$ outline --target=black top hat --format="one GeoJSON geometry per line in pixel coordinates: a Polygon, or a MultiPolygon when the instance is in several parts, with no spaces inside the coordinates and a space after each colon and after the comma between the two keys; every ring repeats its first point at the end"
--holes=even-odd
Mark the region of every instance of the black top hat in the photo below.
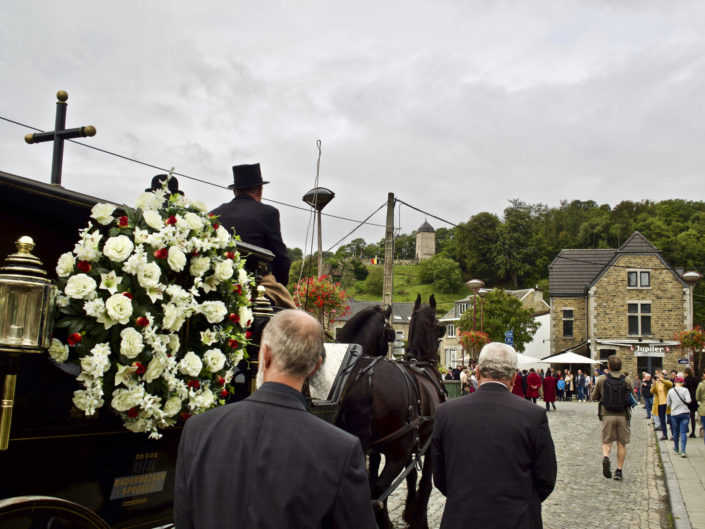
{"type": "Polygon", "coordinates": [[[184,193],[178,189],[178,181],[176,177],[169,178],[167,174],[160,174],[153,177],[150,188],[145,189],[146,192],[151,192],[156,191],[162,188],[162,183],[168,179],[167,188],[170,194],[177,194],[184,195],[184,193]]]}
{"type": "Polygon", "coordinates": [[[257,187],[269,183],[269,181],[263,181],[260,168],[260,163],[250,164],[237,165],[232,167],[234,178],[234,183],[228,186],[229,189],[239,190],[257,187]]]}

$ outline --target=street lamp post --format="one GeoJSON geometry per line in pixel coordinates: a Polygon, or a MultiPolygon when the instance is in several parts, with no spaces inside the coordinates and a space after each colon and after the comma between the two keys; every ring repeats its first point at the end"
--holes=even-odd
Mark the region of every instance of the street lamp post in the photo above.
{"type": "Polygon", "coordinates": [[[303,196],[302,200],[316,210],[317,218],[318,240],[318,277],[322,276],[322,243],[321,220],[321,211],[335,196],[334,192],[326,188],[318,187],[309,191],[303,196]]]}
{"type": "Polygon", "coordinates": [[[481,301],[481,332],[484,332],[484,300],[485,296],[489,293],[488,289],[481,288],[478,292],[479,297],[480,295],[481,301]]]}
{"type": "Polygon", "coordinates": [[[485,283],[481,280],[477,279],[473,279],[467,282],[466,281],[466,286],[471,289],[474,293],[473,306],[473,332],[477,331],[476,330],[476,325],[477,299],[478,291],[483,287],[485,283]]]}
{"type": "Polygon", "coordinates": [[[703,275],[702,273],[695,271],[689,271],[682,274],[681,278],[688,283],[689,287],[690,306],[688,330],[692,330],[694,326],[694,290],[696,283],[702,279],[703,275]]]}

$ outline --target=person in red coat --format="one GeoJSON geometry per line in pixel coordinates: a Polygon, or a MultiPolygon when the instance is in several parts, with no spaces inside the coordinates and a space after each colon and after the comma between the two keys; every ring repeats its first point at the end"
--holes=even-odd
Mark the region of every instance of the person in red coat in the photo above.
{"type": "Polygon", "coordinates": [[[556,399],[556,385],[557,381],[553,376],[551,369],[547,369],[547,370],[542,383],[543,385],[543,396],[545,403],[547,412],[551,410],[549,406],[553,406],[554,412],[556,409],[555,403],[556,399]]]}
{"type": "Polygon", "coordinates": [[[531,368],[528,376],[527,377],[527,397],[531,399],[535,404],[539,396],[539,390],[541,386],[541,380],[540,375],[536,373],[535,369],[531,368]]]}
{"type": "Polygon", "coordinates": [[[525,398],[522,381],[522,374],[520,370],[517,370],[513,382],[512,393],[522,398],[525,398]]]}

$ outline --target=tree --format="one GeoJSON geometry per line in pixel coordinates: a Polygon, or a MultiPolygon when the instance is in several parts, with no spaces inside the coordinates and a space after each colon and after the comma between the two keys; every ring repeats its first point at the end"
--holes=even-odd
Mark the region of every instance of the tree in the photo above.
{"type": "MultiPolygon", "coordinates": [[[[520,352],[524,350],[526,344],[531,341],[539,325],[534,319],[532,310],[524,308],[519,300],[500,289],[494,289],[485,296],[483,310],[483,331],[488,334],[491,341],[504,342],[505,331],[512,330],[514,335],[514,348],[520,352]]],[[[472,307],[464,312],[460,319],[459,329],[464,332],[473,330],[473,311],[472,307]]],[[[476,316],[476,330],[480,330],[481,309],[478,305],[476,316]]]]}
{"type": "Polygon", "coordinates": [[[365,292],[375,295],[382,295],[383,288],[384,274],[382,266],[374,266],[369,269],[369,273],[366,279],[364,284],[364,288],[365,292]]]}
{"type": "Polygon", "coordinates": [[[304,259],[303,258],[303,253],[301,249],[299,248],[287,248],[288,254],[291,262],[304,259]]]}
{"type": "Polygon", "coordinates": [[[424,283],[432,283],[435,291],[442,293],[451,293],[456,291],[462,285],[462,277],[459,265],[454,261],[445,257],[439,256],[435,256],[422,262],[419,268],[419,279],[424,283]]]}

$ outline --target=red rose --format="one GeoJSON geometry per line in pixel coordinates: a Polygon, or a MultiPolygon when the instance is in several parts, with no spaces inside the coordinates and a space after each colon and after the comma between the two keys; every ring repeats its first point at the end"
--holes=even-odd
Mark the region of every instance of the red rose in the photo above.
{"type": "Polygon", "coordinates": [[[224,377],[220,376],[218,376],[217,380],[217,384],[221,386],[224,386],[226,381],[224,377]]]}
{"type": "Polygon", "coordinates": [[[235,284],[233,287],[233,292],[239,295],[242,293],[242,288],[239,284],[235,284]]]}
{"type": "Polygon", "coordinates": [[[136,324],[141,327],[145,327],[149,326],[150,322],[146,317],[142,316],[136,319],[136,324]]]}
{"type": "Polygon", "coordinates": [[[131,300],[133,299],[133,295],[131,293],[127,292],[124,292],[121,294],[131,300]]]}
{"type": "Polygon", "coordinates": [[[129,418],[136,418],[138,415],[138,411],[136,407],[133,407],[126,412],[129,418]]]}
{"type": "Polygon", "coordinates": [[[220,393],[221,397],[226,398],[228,395],[228,390],[226,389],[222,389],[220,393]]]}
{"type": "Polygon", "coordinates": [[[248,339],[252,338],[252,334],[253,335],[251,331],[246,331],[245,334],[245,338],[248,339]]]}
{"type": "Polygon", "coordinates": [[[219,228],[219,224],[217,222],[213,224],[213,229],[216,230],[219,228]]]}
{"type": "Polygon", "coordinates": [[[234,323],[238,323],[240,320],[240,316],[234,313],[232,313],[229,315],[229,319],[234,323]]]}
{"type": "Polygon", "coordinates": [[[166,219],[166,224],[169,225],[174,225],[177,223],[177,219],[175,215],[172,215],[166,219]]]}
{"type": "Polygon", "coordinates": [[[118,224],[120,228],[127,228],[128,226],[128,217],[126,216],[120,216],[118,220],[118,224]]]}
{"type": "Polygon", "coordinates": [[[191,415],[191,414],[187,412],[182,412],[180,416],[185,422],[191,415]]]}
{"type": "Polygon", "coordinates": [[[74,333],[70,335],[69,335],[67,340],[69,345],[73,346],[81,342],[83,336],[79,333],[74,333]]]}
{"type": "Polygon", "coordinates": [[[87,261],[83,261],[79,260],[76,265],[79,270],[84,273],[89,273],[91,269],[91,263],[87,261]]]}
{"type": "Polygon", "coordinates": [[[195,389],[197,389],[200,387],[200,383],[198,380],[192,379],[187,383],[187,387],[195,389]]]}
{"type": "Polygon", "coordinates": [[[199,256],[200,254],[200,252],[194,250],[191,254],[193,256],[199,256]]]}
{"type": "Polygon", "coordinates": [[[232,260],[236,257],[235,256],[234,252],[230,252],[230,251],[225,253],[225,257],[232,260]]]}
{"type": "Polygon", "coordinates": [[[153,254],[155,258],[160,259],[166,259],[168,256],[168,249],[166,248],[162,248],[157,250],[153,254]]]}
{"type": "Polygon", "coordinates": [[[228,343],[229,347],[235,349],[239,346],[239,342],[238,341],[234,339],[230,339],[228,343]]]}
{"type": "Polygon", "coordinates": [[[140,375],[146,372],[146,366],[140,362],[136,361],[137,362],[133,362],[132,366],[137,368],[136,370],[136,374],[140,375]]]}

